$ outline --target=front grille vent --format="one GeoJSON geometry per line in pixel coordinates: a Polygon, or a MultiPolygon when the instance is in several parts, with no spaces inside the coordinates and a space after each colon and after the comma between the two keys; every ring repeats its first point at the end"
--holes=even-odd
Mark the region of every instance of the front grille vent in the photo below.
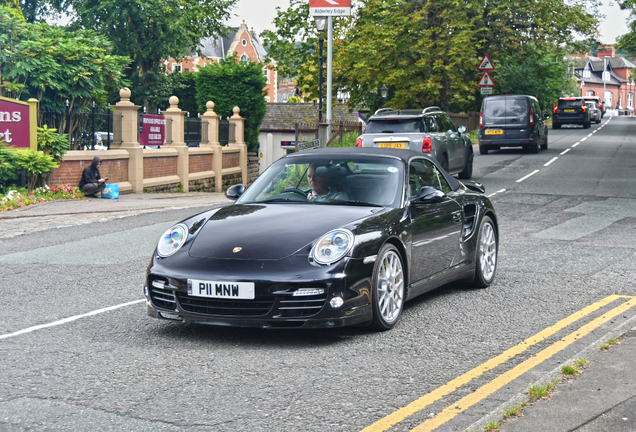
{"type": "Polygon", "coordinates": [[[182,308],[187,311],[197,313],[209,315],[232,316],[262,316],[267,314],[273,307],[275,300],[274,296],[260,296],[256,299],[252,300],[239,300],[217,299],[204,298],[191,296],[181,292],[177,292],[177,298],[182,308]]]}
{"type": "Polygon", "coordinates": [[[151,286],[149,289],[151,299],[153,304],[158,307],[164,309],[174,311],[176,310],[176,301],[175,296],[173,291],[164,290],[151,286]]]}
{"type": "Polygon", "coordinates": [[[281,299],[279,303],[279,310],[282,317],[308,317],[317,314],[325,305],[327,298],[327,293],[310,296],[297,297],[281,299]]]}

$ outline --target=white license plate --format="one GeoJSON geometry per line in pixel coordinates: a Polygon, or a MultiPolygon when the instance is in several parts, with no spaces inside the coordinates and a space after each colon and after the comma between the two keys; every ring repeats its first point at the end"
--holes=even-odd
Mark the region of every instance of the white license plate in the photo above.
{"type": "Polygon", "coordinates": [[[255,298],[255,288],[254,283],[248,282],[230,282],[212,281],[194,280],[188,279],[188,295],[197,297],[214,298],[241,299],[248,299],[250,300],[255,298]]]}

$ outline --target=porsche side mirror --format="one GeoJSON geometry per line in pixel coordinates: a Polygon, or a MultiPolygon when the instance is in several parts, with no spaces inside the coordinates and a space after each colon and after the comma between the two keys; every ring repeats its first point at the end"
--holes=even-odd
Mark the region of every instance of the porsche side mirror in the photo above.
{"type": "Polygon", "coordinates": [[[441,191],[429,186],[426,186],[421,188],[419,193],[415,196],[410,199],[411,203],[434,203],[442,201],[447,195],[441,191]]]}
{"type": "Polygon", "coordinates": [[[457,129],[460,134],[462,134],[466,132],[467,128],[465,126],[461,125],[457,128],[457,129]]]}
{"type": "Polygon", "coordinates": [[[461,183],[467,188],[472,191],[484,194],[485,192],[485,188],[482,183],[476,181],[466,180],[462,180],[461,183]]]}
{"type": "Polygon", "coordinates": [[[244,185],[242,184],[238,184],[230,187],[226,190],[225,196],[229,199],[233,200],[237,200],[245,191],[246,189],[244,185]]]}

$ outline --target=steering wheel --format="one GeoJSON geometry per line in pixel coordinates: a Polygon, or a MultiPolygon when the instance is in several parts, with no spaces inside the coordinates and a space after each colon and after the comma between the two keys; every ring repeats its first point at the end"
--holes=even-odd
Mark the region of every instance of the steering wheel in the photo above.
{"type": "Polygon", "coordinates": [[[281,194],[284,193],[289,192],[294,193],[300,195],[304,198],[307,199],[307,193],[309,192],[305,192],[300,189],[296,188],[287,188],[280,192],[281,194]]]}

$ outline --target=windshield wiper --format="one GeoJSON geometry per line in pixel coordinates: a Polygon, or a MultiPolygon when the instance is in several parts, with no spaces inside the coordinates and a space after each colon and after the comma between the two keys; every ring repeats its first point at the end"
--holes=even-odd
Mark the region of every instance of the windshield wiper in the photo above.
{"type": "Polygon", "coordinates": [[[259,201],[256,201],[256,203],[265,203],[284,202],[305,203],[309,201],[297,200],[299,199],[281,198],[270,198],[268,199],[263,200],[259,201]]]}
{"type": "Polygon", "coordinates": [[[394,133],[394,131],[392,130],[383,130],[379,133],[394,133]]]}
{"type": "Polygon", "coordinates": [[[339,205],[354,205],[365,206],[382,207],[382,205],[361,201],[339,200],[334,200],[323,201],[315,202],[316,201],[312,202],[316,204],[339,205]]]}

